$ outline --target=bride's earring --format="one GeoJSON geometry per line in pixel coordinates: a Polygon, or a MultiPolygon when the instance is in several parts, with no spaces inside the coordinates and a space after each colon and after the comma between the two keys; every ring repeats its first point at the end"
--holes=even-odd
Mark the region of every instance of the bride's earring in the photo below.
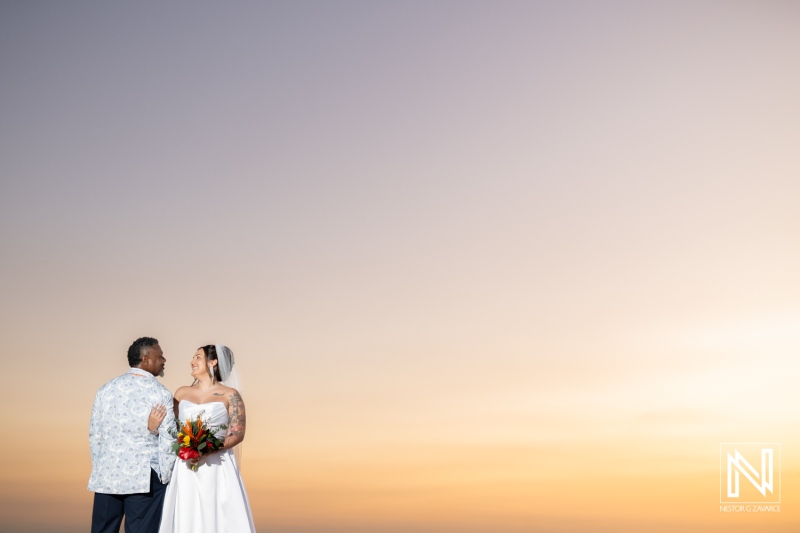
{"type": "Polygon", "coordinates": [[[216,384],[215,369],[215,367],[210,365],[208,367],[210,376],[211,378],[212,385],[216,384]]]}

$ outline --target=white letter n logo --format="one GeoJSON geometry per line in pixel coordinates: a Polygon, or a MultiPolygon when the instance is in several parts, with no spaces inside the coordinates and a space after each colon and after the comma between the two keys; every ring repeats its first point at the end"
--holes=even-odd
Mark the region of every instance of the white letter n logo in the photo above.
{"type": "Polygon", "coordinates": [[[759,474],[749,462],[740,454],[738,450],[734,450],[734,455],[727,453],[727,493],[728,497],[739,497],[739,493],[740,473],[744,475],[757,490],[764,496],[766,496],[766,489],[773,493],[773,449],[769,448],[761,448],[761,473],[759,474]],[[735,470],[732,476],[732,466],[735,470]],[[760,478],[760,483],[756,480],[760,478]]]}

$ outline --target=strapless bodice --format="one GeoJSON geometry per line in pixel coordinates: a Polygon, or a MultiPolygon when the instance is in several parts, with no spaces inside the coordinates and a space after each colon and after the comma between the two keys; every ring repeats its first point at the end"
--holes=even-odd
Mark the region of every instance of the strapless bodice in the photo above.
{"type": "MultiPolygon", "coordinates": [[[[227,408],[222,401],[197,404],[187,400],[180,400],[178,419],[182,425],[188,419],[194,420],[199,414],[209,428],[220,428],[220,426],[227,425],[229,420],[227,408]]],[[[227,429],[217,429],[215,433],[218,438],[223,439],[227,434],[227,429]]]]}

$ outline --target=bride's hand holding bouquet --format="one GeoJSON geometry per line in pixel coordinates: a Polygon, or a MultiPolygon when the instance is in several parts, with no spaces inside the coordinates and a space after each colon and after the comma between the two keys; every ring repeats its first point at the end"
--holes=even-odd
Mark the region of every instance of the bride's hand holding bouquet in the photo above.
{"type": "Polygon", "coordinates": [[[172,444],[173,450],[181,460],[187,461],[191,463],[193,472],[197,470],[197,464],[201,456],[209,455],[218,451],[224,447],[223,440],[217,437],[218,430],[227,429],[227,426],[209,427],[202,417],[203,413],[201,413],[194,420],[188,418],[182,427],[178,421],[179,427],[175,436],[177,441],[172,444]]]}

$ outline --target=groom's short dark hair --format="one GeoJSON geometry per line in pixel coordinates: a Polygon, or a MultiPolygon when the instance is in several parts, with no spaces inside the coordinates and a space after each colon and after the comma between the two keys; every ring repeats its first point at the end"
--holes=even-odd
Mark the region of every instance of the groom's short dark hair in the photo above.
{"type": "Polygon", "coordinates": [[[140,337],[129,347],[127,356],[128,358],[129,366],[134,367],[142,362],[142,352],[144,349],[158,344],[158,339],[147,337],[140,337]]]}

